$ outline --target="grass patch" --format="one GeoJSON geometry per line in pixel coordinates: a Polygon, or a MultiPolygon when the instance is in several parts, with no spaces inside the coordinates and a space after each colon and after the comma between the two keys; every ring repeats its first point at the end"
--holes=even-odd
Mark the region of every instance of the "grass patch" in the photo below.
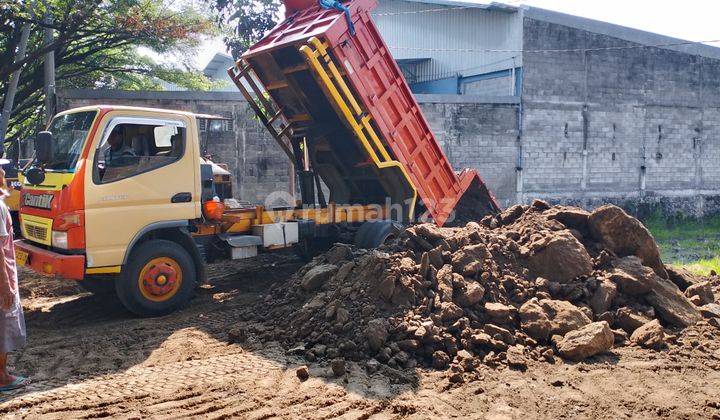
{"type": "Polygon", "coordinates": [[[694,262],[686,264],[671,264],[674,265],[678,265],[692,272],[703,276],[707,276],[711,274],[711,272],[720,273],[720,257],[717,256],[711,259],[704,259],[694,262]]]}
{"type": "Polygon", "coordinates": [[[658,243],[663,261],[671,265],[680,266],[700,275],[709,275],[711,271],[720,272],[720,216],[702,220],[686,219],[665,219],[655,216],[648,219],[643,222],[651,232],[658,243]]]}

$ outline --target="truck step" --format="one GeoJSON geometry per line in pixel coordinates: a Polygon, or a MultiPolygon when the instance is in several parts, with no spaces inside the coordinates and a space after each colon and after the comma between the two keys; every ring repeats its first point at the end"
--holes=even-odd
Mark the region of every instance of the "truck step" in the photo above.
{"type": "Polygon", "coordinates": [[[263,244],[263,240],[260,236],[248,235],[238,235],[222,234],[219,235],[220,239],[226,242],[231,248],[231,258],[234,260],[244,259],[257,256],[257,247],[263,244]]]}

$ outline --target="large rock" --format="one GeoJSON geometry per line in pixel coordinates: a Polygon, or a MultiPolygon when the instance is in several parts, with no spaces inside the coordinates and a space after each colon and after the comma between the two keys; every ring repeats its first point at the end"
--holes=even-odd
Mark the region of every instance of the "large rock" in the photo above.
{"type": "Polygon", "coordinates": [[[485,290],[483,286],[479,283],[475,281],[469,280],[465,282],[465,287],[459,293],[457,300],[460,305],[468,307],[476,304],[480,302],[484,296],[485,290]]]}
{"type": "Polygon", "coordinates": [[[680,291],[676,285],[669,280],[656,277],[652,290],[644,297],[647,301],[655,310],[659,318],[670,324],[680,327],[686,327],[694,324],[702,319],[698,310],[680,291]]]}
{"type": "Polygon", "coordinates": [[[387,324],[384,319],[378,318],[370,321],[365,329],[365,337],[367,341],[369,348],[374,351],[379,351],[385,343],[387,339],[388,335],[387,324]]]}
{"type": "Polygon", "coordinates": [[[636,329],[632,334],[629,340],[632,342],[646,348],[659,349],[665,345],[665,334],[663,328],[658,320],[653,320],[636,329]]]}
{"type": "Polygon", "coordinates": [[[331,264],[321,264],[310,269],[303,277],[301,281],[301,287],[306,291],[313,291],[318,289],[330,278],[338,271],[338,267],[331,264]]]}
{"type": "Polygon", "coordinates": [[[627,295],[634,296],[640,296],[646,294],[651,290],[658,275],[652,269],[643,265],[639,257],[633,256],[629,256],[624,258],[614,260],[612,264],[615,269],[610,275],[610,280],[617,284],[621,292],[627,295]]]}
{"type": "Polygon", "coordinates": [[[463,275],[464,276],[474,276],[482,269],[484,260],[492,258],[492,256],[485,245],[481,243],[481,244],[468,245],[454,253],[452,257],[452,267],[454,271],[463,275]]]}
{"type": "Polygon", "coordinates": [[[570,281],[579,276],[588,275],[592,272],[593,268],[592,260],[583,245],[568,231],[559,231],[553,236],[542,249],[536,251],[529,257],[528,262],[530,270],[537,276],[563,283],[570,281]]]}
{"type": "Polygon", "coordinates": [[[712,288],[709,282],[705,281],[694,284],[688,287],[685,292],[685,295],[689,298],[696,296],[699,298],[700,306],[714,302],[715,300],[712,288]]]}
{"type": "Polygon", "coordinates": [[[607,311],[611,306],[613,301],[617,295],[617,286],[611,281],[607,279],[603,279],[599,284],[597,288],[591,297],[589,302],[594,314],[599,315],[607,311]]]}
{"type": "Polygon", "coordinates": [[[578,361],[597,354],[602,353],[612,348],[614,341],[614,335],[607,322],[601,321],[589,324],[577,330],[572,331],[565,334],[564,338],[557,343],[557,348],[560,355],[565,358],[571,360],[578,361]]]}
{"type": "Polygon", "coordinates": [[[652,320],[650,318],[642,314],[627,307],[622,307],[617,310],[615,314],[615,321],[618,326],[629,334],[632,334],[637,329],[652,320]]]}
{"type": "Polygon", "coordinates": [[[439,270],[437,274],[438,292],[439,292],[441,301],[446,302],[451,302],[453,297],[453,270],[451,265],[446,264],[439,270]]]}
{"type": "Polygon", "coordinates": [[[514,316],[517,312],[517,309],[511,306],[500,303],[491,302],[487,302],[484,306],[485,311],[490,317],[503,323],[507,323],[511,322],[514,316]]]}
{"type": "Polygon", "coordinates": [[[711,303],[703,306],[699,308],[701,315],[705,318],[720,318],[720,304],[715,303],[711,303]]]}
{"type": "Polygon", "coordinates": [[[546,299],[539,300],[535,299],[531,299],[520,307],[521,327],[528,335],[537,340],[545,341],[553,335],[557,334],[561,335],[589,324],[591,321],[583,311],[566,301],[546,299]]]}
{"type": "Polygon", "coordinates": [[[587,229],[587,225],[590,213],[587,211],[579,208],[571,207],[554,207],[547,212],[547,218],[557,220],[567,227],[575,230],[583,231],[587,229]]]}
{"type": "Polygon", "coordinates": [[[665,267],[671,281],[678,286],[681,291],[685,291],[689,287],[694,284],[702,281],[700,277],[692,273],[686,269],[681,267],[667,266],[665,267]]]}
{"type": "Polygon", "coordinates": [[[590,214],[588,224],[592,235],[606,247],[620,257],[634,255],[640,258],[643,264],[653,269],[655,273],[664,278],[669,278],[660,257],[659,248],[649,231],[636,219],[630,216],[617,206],[611,205],[606,205],[597,209],[590,214]]]}

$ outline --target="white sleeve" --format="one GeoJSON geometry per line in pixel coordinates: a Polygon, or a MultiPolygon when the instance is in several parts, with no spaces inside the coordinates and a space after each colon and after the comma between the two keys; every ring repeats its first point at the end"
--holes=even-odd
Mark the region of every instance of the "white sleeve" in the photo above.
{"type": "Polygon", "coordinates": [[[5,237],[9,235],[6,226],[6,222],[9,216],[9,210],[7,206],[4,201],[0,200],[0,237],[5,237]]]}

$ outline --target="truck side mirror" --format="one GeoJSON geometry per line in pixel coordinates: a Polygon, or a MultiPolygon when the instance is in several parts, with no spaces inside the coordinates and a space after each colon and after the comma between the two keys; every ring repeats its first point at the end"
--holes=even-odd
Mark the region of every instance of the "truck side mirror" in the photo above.
{"type": "Polygon", "coordinates": [[[43,163],[49,163],[53,161],[54,154],[53,143],[53,136],[51,132],[47,131],[42,131],[37,134],[34,141],[35,152],[38,162],[43,163]]]}

